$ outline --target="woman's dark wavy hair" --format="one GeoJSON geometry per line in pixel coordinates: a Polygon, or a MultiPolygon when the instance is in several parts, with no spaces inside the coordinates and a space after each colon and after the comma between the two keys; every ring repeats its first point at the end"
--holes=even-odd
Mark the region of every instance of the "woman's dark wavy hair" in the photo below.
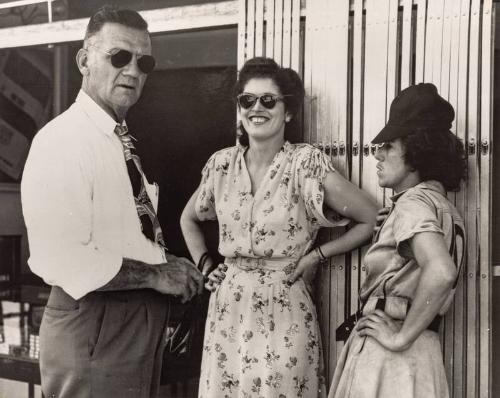
{"type": "MultiPolygon", "coordinates": [[[[236,95],[241,94],[244,90],[245,85],[253,78],[270,78],[278,86],[281,95],[291,95],[283,98],[285,110],[291,114],[292,118],[289,122],[285,124],[285,130],[284,135],[285,139],[291,142],[295,142],[300,141],[302,137],[301,114],[305,92],[303,83],[298,74],[293,69],[280,67],[272,58],[256,57],[246,61],[239,73],[235,88],[236,95]]],[[[242,146],[249,146],[248,134],[240,123],[239,129],[241,134],[237,137],[242,146]]]]}
{"type": "Polygon", "coordinates": [[[435,180],[441,182],[447,191],[458,191],[460,188],[460,181],[465,179],[466,173],[466,158],[463,143],[454,134],[447,130],[439,130],[421,129],[401,139],[405,150],[404,158],[407,164],[418,172],[422,181],[435,180]]]}

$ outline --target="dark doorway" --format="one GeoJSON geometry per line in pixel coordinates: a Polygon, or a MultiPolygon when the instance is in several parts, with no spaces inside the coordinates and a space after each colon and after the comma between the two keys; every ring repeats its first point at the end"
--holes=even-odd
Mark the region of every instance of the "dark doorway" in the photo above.
{"type": "Polygon", "coordinates": [[[203,166],[213,152],[235,144],[236,108],[231,95],[236,78],[236,67],[212,67],[158,71],[149,76],[141,100],[132,109],[127,120],[131,133],[139,139],[137,146],[145,172],[149,179],[160,184],[159,216],[169,250],[175,254],[187,256],[187,251],[179,226],[179,219],[183,208],[199,183],[203,166]]]}

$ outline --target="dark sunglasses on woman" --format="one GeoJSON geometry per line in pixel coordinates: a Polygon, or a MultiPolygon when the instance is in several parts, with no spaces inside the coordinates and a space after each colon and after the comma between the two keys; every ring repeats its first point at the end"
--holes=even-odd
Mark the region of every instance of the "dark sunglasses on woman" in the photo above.
{"type": "MultiPolygon", "coordinates": [[[[126,50],[121,49],[115,53],[111,53],[107,51],[101,49],[95,45],[89,44],[91,46],[95,48],[99,51],[109,56],[112,66],[116,68],[121,68],[129,64],[133,57],[133,53],[126,50]]],[[[145,74],[152,72],[155,66],[156,62],[154,57],[150,55],[142,55],[137,57],[137,64],[140,71],[145,74]]]]}
{"type": "Polygon", "coordinates": [[[246,109],[250,109],[255,105],[258,100],[262,106],[263,106],[267,109],[273,109],[278,101],[282,101],[285,97],[293,95],[285,95],[281,96],[270,94],[264,94],[259,96],[252,94],[246,93],[242,93],[237,96],[237,101],[240,107],[246,109]]]}

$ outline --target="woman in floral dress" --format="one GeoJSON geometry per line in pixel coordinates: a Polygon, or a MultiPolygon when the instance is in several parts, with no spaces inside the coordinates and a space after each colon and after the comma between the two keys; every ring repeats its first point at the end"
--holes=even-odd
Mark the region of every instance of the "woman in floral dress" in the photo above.
{"type": "Polygon", "coordinates": [[[205,273],[214,265],[206,253],[205,240],[199,224],[203,221],[217,219],[219,224],[219,251],[225,258],[225,278],[220,267],[210,273],[207,287],[214,291],[211,296],[206,324],[199,390],[199,398],[244,397],[320,397],[326,395],[322,370],[321,344],[316,312],[309,290],[316,267],[322,259],[352,250],[370,239],[377,208],[366,195],[336,172],[325,154],[308,144],[292,144],[285,138],[297,131],[300,121],[297,115],[302,105],[304,94],[303,84],[295,71],[279,67],[272,59],[256,58],[246,62],[240,73],[237,84],[238,106],[242,134],[238,145],[218,151],[209,159],[204,168],[200,185],[186,206],[181,219],[181,227],[191,255],[205,273]],[[349,219],[355,220],[354,225],[339,238],[312,250],[319,227],[345,226],[349,219]],[[337,215],[328,219],[324,212],[326,206],[337,215]]]}

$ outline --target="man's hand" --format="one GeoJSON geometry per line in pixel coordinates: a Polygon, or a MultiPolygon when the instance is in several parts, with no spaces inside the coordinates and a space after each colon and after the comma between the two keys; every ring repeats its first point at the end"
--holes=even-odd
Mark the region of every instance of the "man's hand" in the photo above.
{"type": "Polygon", "coordinates": [[[204,279],[202,274],[188,259],[169,255],[168,258],[168,263],[158,265],[158,272],[156,276],[153,288],[161,293],[168,294],[176,296],[180,296],[183,303],[190,300],[194,295],[203,293],[203,283],[204,279]]]}

